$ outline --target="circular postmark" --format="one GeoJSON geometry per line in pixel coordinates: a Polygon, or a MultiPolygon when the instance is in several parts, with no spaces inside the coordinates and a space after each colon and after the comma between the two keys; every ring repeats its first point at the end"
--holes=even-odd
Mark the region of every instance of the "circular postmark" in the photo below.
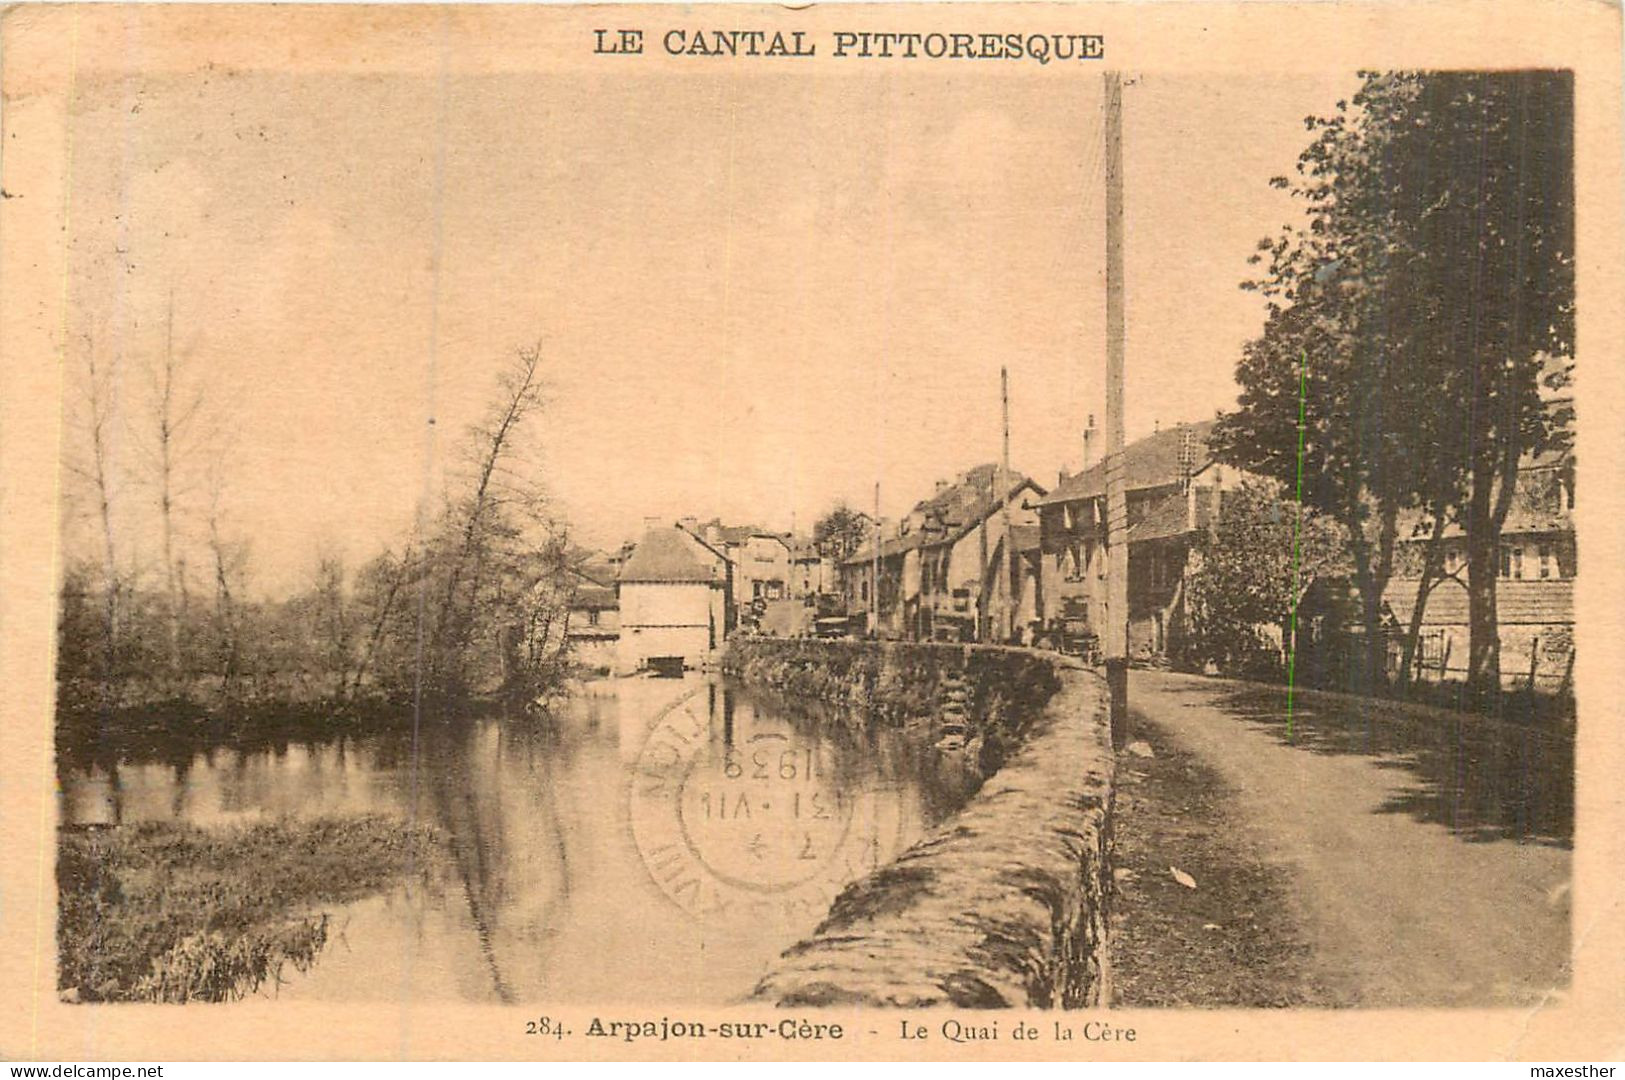
{"type": "Polygon", "coordinates": [[[703,920],[744,910],[823,914],[843,886],[893,859],[902,849],[908,811],[897,787],[861,782],[851,769],[842,769],[830,743],[813,732],[750,711],[741,731],[733,731],[731,689],[722,688],[724,720],[719,731],[715,692],[703,684],[663,707],[652,721],[633,769],[629,796],[631,829],[646,870],[668,898],[690,915],[703,920]]]}

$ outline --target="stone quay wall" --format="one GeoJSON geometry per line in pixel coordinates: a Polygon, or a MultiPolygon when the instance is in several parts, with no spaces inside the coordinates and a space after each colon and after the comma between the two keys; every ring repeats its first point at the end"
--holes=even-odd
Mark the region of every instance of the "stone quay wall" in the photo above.
{"type": "Polygon", "coordinates": [[[752,998],[786,1007],[817,1005],[1084,1008],[1110,1002],[1107,932],[1111,887],[1111,822],[1114,769],[1103,679],[1065,658],[1036,650],[979,646],[748,638],[731,643],[723,666],[737,676],[784,692],[869,710],[871,716],[900,722],[930,716],[944,679],[969,683],[972,725],[979,735],[1004,738],[1003,759],[969,803],[894,861],[846,887],[813,935],[788,949],[755,988],[752,998]]]}

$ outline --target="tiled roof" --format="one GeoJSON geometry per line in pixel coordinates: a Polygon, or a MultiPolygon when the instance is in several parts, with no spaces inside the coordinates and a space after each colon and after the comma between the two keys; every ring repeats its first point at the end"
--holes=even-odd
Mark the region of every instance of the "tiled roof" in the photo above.
{"type": "Polygon", "coordinates": [[[788,545],[785,535],[772,530],[754,525],[725,526],[721,524],[719,519],[713,519],[698,530],[705,533],[714,529],[721,543],[733,545],[741,545],[756,537],[772,539],[788,545]]]}
{"type": "Polygon", "coordinates": [[[677,527],[650,528],[620,571],[619,580],[624,583],[709,583],[719,578],[715,563],[702,559],[700,552],[705,550],[698,541],[677,527]]]}
{"type": "Polygon", "coordinates": [[[616,577],[616,569],[607,556],[597,552],[583,552],[573,557],[572,571],[585,583],[593,586],[612,587],[616,577]]]}
{"type": "MultiPolygon", "coordinates": [[[[1574,578],[1535,580],[1503,579],[1496,583],[1498,621],[1500,625],[1568,625],[1573,623],[1574,578]]],[[[1424,626],[1468,625],[1468,595],[1465,586],[1457,580],[1451,579],[1439,583],[1430,594],[1424,612],[1424,626]]],[[[1419,582],[1415,578],[1391,579],[1384,598],[1402,625],[1408,624],[1419,582]]]]}
{"type": "MultiPolygon", "coordinates": [[[[1133,442],[1124,449],[1126,490],[1137,490],[1179,483],[1182,478],[1180,451],[1188,433],[1194,444],[1193,470],[1209,460],[1207,443],[1215,421],[1178,425],[1133,442]]],[[[1105,465],[1103,461],[1061,482],[1054,491],[1038,501],[1039,505],[1050,505],[1098,497],[1105,494],[1105,465]]]]}
{"type": "Polygon", "coordinates": [[[1128,538],[1131,543],[1177,536],[1190,532],[1187,496],[1182,492],[1173,492],[1156,498],[1145,510],[1143,517],[1128,528],[1128,538]]]}
{"type": "MultiPolygon", "coordinates": [[[[1569,467],[1569,459],[1565,453],[1526,455],[1519,467],[1518,489],[1501,530],[1504,537],[1535,534],[1574,533],[1573,517],[1557,481],[1569,467]]],[[[1400,543],[1425,543],[1431,534],[1431,522],[1417,511],[1411,511],[1401,517],[1400,543]]],[[[1465,534],[1460,522],[1451,522],[1444,530],[1445,537],[1459,537],[1465,534]]],[[[1564,480],[1565,485],[1573,482],[1571,476],[1564,480]]]]}
{"type": "MultiPolygon", "coordinates": [[[[916,532],[900,537],[891,537],[881,540],[880,553],[882,558],[892,557],[920,547],[930,538],[923,532],[916,532]]],[[[874,544],[870,542],[864,544],[843,560],[843,564],[848,565],[867,563],[874,558],[874,544]]]]}
{"type": "Polygon", "coordinates": [[[612,610],[618,608],[618,598],[614,587],[583,584],[576,589],[571,606],[579,610],[612,610]]]}
{"type": "MultiPolygon", "coordinates": [[[[1022,489],[1029,486],[1041,496],[1045,490],[1023,474],[990,463],[975,467],[942,490],[916,504],[912,512],[925,518],[926,526],[899,537],[882,540],[881,558],[894,556],[914,549],[955,543],[989,516],[1022,489]]],[[[873,542],[867,543],[844,561],[848,565],[873,559],[873,542]]]]}

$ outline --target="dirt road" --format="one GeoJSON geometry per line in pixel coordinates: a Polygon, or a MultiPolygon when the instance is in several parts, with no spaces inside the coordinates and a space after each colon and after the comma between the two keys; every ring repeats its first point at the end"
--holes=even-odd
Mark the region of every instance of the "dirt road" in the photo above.
{"type": "Polygon", "coordinates": [[[1284,689],[1154,671],[1134,671],[1129,696],[1142,732],[1201,761],[1222,784],[1232,807],[1226,818],[1251,832],[1247,845],[1283,873],[1291,921],[1302,934],[1313,979],[1340,1001],[1366,1006],[1505,1005],[1536,1002],[1568,985],[1572,816],[1572,743],[1448,713],[1300,691],[1288,736],[1284,689]]]}

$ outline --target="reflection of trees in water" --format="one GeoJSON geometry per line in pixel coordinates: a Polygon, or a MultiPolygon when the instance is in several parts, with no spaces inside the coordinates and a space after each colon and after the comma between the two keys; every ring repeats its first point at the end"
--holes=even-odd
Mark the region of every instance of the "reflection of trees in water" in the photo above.
{"type": "Polygon", "coordinates": [[[94,779],[107,775],[107,809],[116,821],[155,809],[141,793],[151,791],[178,818],[269,807],[311,812],[342,788],[371,809],[402,813],[440,828],[445,836],[446,865],[424,881],[426,899],[411,901],[413,912],[440,911],[440,896],[461,928],[464,905],[474,934],[458,929],[456,948],[479,965],[479,982],[503,1001],[540,997],[582,946],[564,936],[572,926],[601,924],[600,898],[645,879],[628,831],[625,801],[636,754],[675,695],[709,731],[711,753],[719,769],[729,740],[742,750],[755,734],[783,735],[785,745],[814,753],[821,786],[850,798],[852,841],[838,849],[857,874],[869,869],[868,854],[885,858],[961,805],[967,790],[929,746],[929,728],[900,729],[834,708],[788,701],[712,679],[706,684],[630,680],[599,696],[583,696],[552,710],[497,720],[488,717],[424,722],[415,744],[409,730],[337,734],[320,739],[265,740],[244,747],[177,750],[157,777],[123,768],[115,755],[94,779]],[[218,784],[222,806],[213,805],[211,786],[218,784]]]}
{"type": "MultiPolygon", "coordinates": [[[[564,819],[559,800],[559,779],[574,756],[575,740],[557,718],[540,714],[512,720],[484,721],[426,730],[420,749],[420,788],[437,823],[445,833],[452,863],[463,889],[482,955],[497,996],[506,1003],[515,999],[515,966],[537,970],[549,930],[561,924],[573,893],[573,870],[569,841],[573,826],[564,819]],[[514,797],[523,802],[518,808],[507,805],[514,797]]],[[[524,985],[526,994],[539,989],[524,985]]]]}
{"type": "Polygon", "coordinates": [[[183,760],[175,761],[172,766],[173,772],[173,788],[170,809],[171,817],[176,820],[184,819],[189,788],[188,783],[193,759],[188,754],[183,760]]]}
{"type": "Polygon", "coordinates": [[[496,995],[502,1002],[512,1002],[513,995],[503,975],[492,941],[492,930],[502,896],[501,860],[503,853],[502,814],[482,805],[476,789],[470,744],[476,729],[471,725],[444,726],[436,724],[425,726],[413,764],[414,790],[426,793],[436,823],[444,831],[454,867],[461,881],[482,957],[488,969],[496,995]]]}
{"type": "Polygon", "coordinates": [[[552,710],[544,710],[516,723],[499,724],[499,752],[504,741],[510,748],[508,756],[523,763],[526,774],[537,781],[528,788],[543,814],[534,820],[536,828],[542,831],[542,844],[552,852],[558,867],[556,901],[551,910],[544,909],[543,932],[558,925],[568,907],[573,888],[571,859],[567,836],[576,831],[573,822],[564,821],[558,792],[560,776],[574,764],[583,733],[573,731],[552,710]]]}
{"type": "Polygon", "coordinates": [[[221,810],[230,813],[250,808],[255,802],[250,790],[252,774],[250,767],[251,751],[240,748],[234,750],[230,768],[220,771],[221,810]]]}
{"type": "Polygon", "coordinates": [[[123,824],[123,786],[118,763],[114,761],[107,768],[109,798],[108,803],[113,825],[117,826],[123,824]]]}

